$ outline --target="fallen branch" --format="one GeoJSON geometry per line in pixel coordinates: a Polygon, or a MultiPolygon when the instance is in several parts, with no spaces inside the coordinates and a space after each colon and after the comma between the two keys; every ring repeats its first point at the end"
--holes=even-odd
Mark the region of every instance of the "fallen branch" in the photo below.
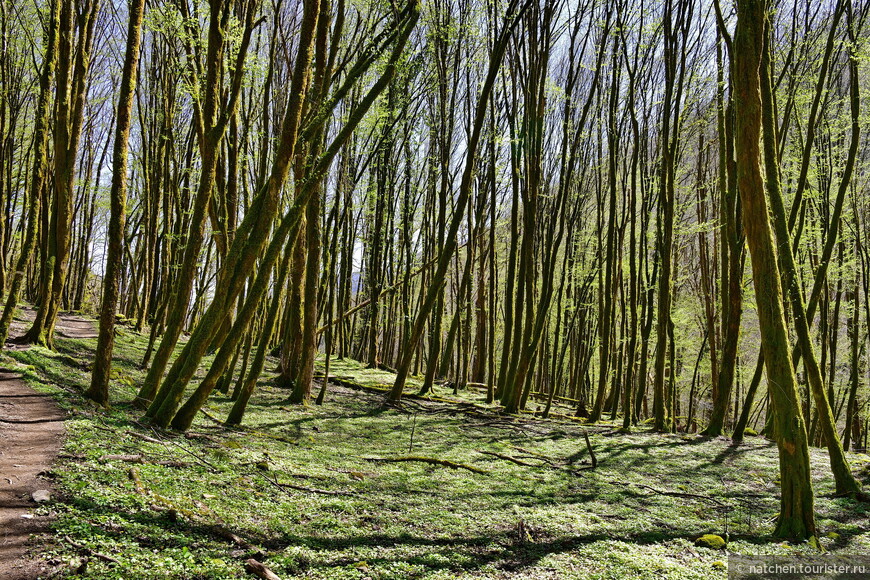
{"type": "Polygon", "coordinates": [[[539,459],[544,462],[555,468],[560,467],[560,465],[558,465],[549,457],[547,455],[536,452],[517,446],[513,446],[513,448],[532,457],[539,459]]]}
{"type": "Polygon", "coordinates": [[[535,464],[528,463],[514,457],[490,451],[478,450],[479,453],[496,457],[500,459],[506,460],[522,466],[537,467],[535,464]]]}
{"type": "Polygon", "coordinates": [[[259,551],[259,548],[253,545],[243,538],[242,538],[221,525],[216,525],[211,527],[211,531],[216,535],[231,542],[236,545],[245,550],[252,551],[259,551]]]}
{"type": "Polygon", "coordinates": [[[421,462],[433,465],[439,465],[455,469],[463,469],[480,474],[489,475],[488,471],[469,465],[436,458],[417,456],[406,456],[404,457],[387,458],[375,457],[366,457],[361,459],[376,462],[421,462]]]}
{"type": "Polygon", "coordinates": [[[219,441],[210,435],[202,433],[190,432],[185,432],[184,435],[185,438],[191,440],[200,439],[205,440],[210,442],[214,442],[219,441]]]}
{"type": "Polygon", "coordinates": [[[144,487],[140,478],[139,471],[137,467],[131,467],[128,472],[128,476],[133,483],[136,491],[138,493],[141,495],[147,495],[147,492],[144,487]]]}
{"type": "Polygon", "coordinates": [[[265,580],[282,580],[277,575],[262,563],[252,558],[251,558],[246,561],[245,568],[246,571],[256,576],[265,580]]]}
{"type": "Polygon", "coordinates": [[[271,478],[264,473],[259,473],[259,475],[283,491],[287,489],[291,489],[313,493],[325,495],[353,496],[358,495],[351,492],[327,490],[287,483],[280,483],[276,480],[271,478]]]}
{"type": "Polygon", "coordinates": [[[118,454],[120,455],[104,455],[99,458],[100,462],[121,461],[142,464],[148,464],[172,467],[189,467],[189,463],[173,460],[158,460],[154,461],[145,459],[142,454],[130,455],[118,454]]]}
{"type": "Polygon", "coordinates": [[[142,464],[145,462],[143,457],[141,454],[135,455],[126,455],[121,454],[117,455],[104,455],[99,458],[99,462],[118,461],[122,461],[142,464]]]}
{"type": "Polygon", "coordinates": [[[222,427],[226,427],[226,425],[220,420],[203,409],[202,408],[198,410],[209,419],[213,422],[221,426],[222,427]]]}

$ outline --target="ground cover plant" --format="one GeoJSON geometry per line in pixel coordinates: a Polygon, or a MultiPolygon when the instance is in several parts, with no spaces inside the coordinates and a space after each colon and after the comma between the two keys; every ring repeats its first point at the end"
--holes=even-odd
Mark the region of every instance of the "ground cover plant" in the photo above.
{"type": "Polygon", "coordinates": [[[30,580],[44,564],[22,559],[28,534],[43,542],[51,511],[58,511],[55,567],[80,575],[381,575],[719,575],[726,550],[813,550],[863,553],[865,453],[870,445],[870,119],[867,108],[870,1],[844,0],[374,0],[0,0],[0,348],[11,370],[0,372],[0,577],[30,580]],[[25,513],[49,491],[36,489],[58,453],[56,504],[25,513]]]}
{"type": "MultiPolygon", "coordinates": [[[[274,387],[267,372],[239,429],[219,424],[232,405],[226,396],[212,398],[186,434],[155,429],[138,421],[142,412],[123,402],[132,400],[147,337],[123,328],[117,338],[110,410],[96,407],[83,399],[95,339],[58,339],[56,352],[41,348],[7,352],[5,365],[17,367],[37,390],[51,393],[68,412],[66,444],[51,475],[58,492],[54,501],[38,509],[55,513],[54,537],[45,548],[56,575],[71,578],[229,578],[246,576],[245,561],[253,558],[284,578],[724,578],[726,554],[810,554],[816,549],[806,543],[784,543],[770,537],[778,508],[778,463],[775,443],[750,435],[739,448],[723,438],[707,439],[696,435],[651,433],[646,425],[624,434],[615,425],[503,415],[483,403],[482,392],[438,389],[432,398],[406,398],[401,407],[385,406],[381,386],[388,371],[366,371],[353,361],[331,361],[346,386],[330,384],[323,406],[287,405],[288,390],[274,387]],[[697,539],[713,533],[728,542],[723,550],[696,544],[697,539]],[[453,463],[454,467],[417,461],[385,461],[402,458],[431,458],[453,463]],[[596,467],[582,435],[588,432],[596,467]]],[[[866,504],[835,497],[824,451],[813,449],[812,464],[822,547],[834,554],[870,553],[866,504]]],[[[868,456],[851,454],[857,469],[866,474],[868,456]]]]}

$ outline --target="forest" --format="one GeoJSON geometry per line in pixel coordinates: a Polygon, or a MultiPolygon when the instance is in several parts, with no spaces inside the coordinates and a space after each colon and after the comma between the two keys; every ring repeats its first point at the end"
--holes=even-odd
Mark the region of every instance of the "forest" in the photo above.
{"type": "Polygon", "coordinates": [[[7,529],[0,574],[4,578],[726,578],[733,555],[799,557],[870,555],[870,455],[870,194],[870,28],[865,0],[0,0],[0,478],[0,524],[7,529]],[[17,453],[40,449],[29,471],[17,453]]]}

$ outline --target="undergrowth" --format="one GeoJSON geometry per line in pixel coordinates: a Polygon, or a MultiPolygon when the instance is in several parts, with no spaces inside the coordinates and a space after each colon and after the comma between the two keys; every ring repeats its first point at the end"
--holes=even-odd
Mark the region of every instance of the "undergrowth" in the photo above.
{"type": "MultiPolygon", "coordinates": [[[[123,328],[117,340],[109,411],[83,401],[95,340],[58,339],[56,352],[37,348],[6,353],[37,389],[52,393],[69,413],[66,445],[52,474],[59,496],[42,510],[54,512],[56,538],[45,550],[61,576],[72,578],[241,578],[246,558],[256,558],[283,578],[725,578],[725,551],[695,546],[694,539],[712,533],[727,539],[726,551],[742,554],[812,553],[810,545],[784,543],[770,538],[778,507],[777,454],[774,444],[755,436],[736,449],[725,439],[706,440],[693,435],[657,435],[642,429],[623,435],[612,425],[583,426],[573,421],[503,416],[483,403],[483,392],[437,389],[435,399],[409,399],[400,408],[385,406],[381,390],[390,383],[390,372],[366,370],[353,361],[332,361],[331,369],[346,385],[330,385],[323,406],[296,407],[287,402],[288,392],[271,386],[269,372],[262,378],[240,429],[220,426],[232,403],[224,394],[212,398],[188,435],[153,430],[139,421],[141,413],[129,404],[144,376],[139,364],[148,338],[123,328]],[[375,461],[411,456],[461,463],[458,469],[416,461],[394,462],[375,461]],[[587,429],[598,462],[594,470],[581,433],[587,429]],[[355,382],[375,389],[349,388],[355,382]]],[[[870,553],[866,505],[834,497],[825,451],[812,450],[819,527],[825,549],[837,554],[870,553]]],[[[852,455],[854,467],[862,472],[866,456],[852,455]]]]}

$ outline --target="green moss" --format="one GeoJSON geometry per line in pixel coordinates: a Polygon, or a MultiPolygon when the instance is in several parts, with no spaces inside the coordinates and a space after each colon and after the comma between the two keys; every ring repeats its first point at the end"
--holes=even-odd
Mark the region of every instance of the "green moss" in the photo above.
{"type": "Polygon", "coordinates": [[[697,546],[715,549],[719,550],[724,548],[726,544],[725,540],[721,536],[713,534],[705,534],[695,540],[697,546]]]}

